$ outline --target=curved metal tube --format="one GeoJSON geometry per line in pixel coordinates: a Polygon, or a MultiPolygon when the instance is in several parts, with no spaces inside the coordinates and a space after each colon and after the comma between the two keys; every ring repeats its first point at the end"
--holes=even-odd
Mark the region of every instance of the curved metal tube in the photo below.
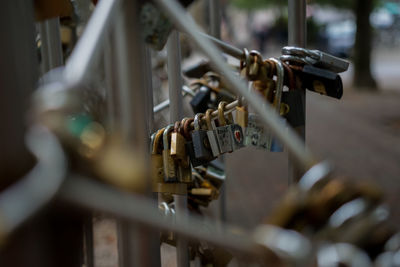
{"type": "Polygon", "coordinates": [[[9,234],[28,219],[55,196],[66,176],[67,163],[61,146],[56,137],[49,132],[46,128],[39,126],[34,126],[29,130],[26,141],[29,148],[37,159],[37,164],[27,175],[4,191],[0,195],[0,239],[9,234]]]}

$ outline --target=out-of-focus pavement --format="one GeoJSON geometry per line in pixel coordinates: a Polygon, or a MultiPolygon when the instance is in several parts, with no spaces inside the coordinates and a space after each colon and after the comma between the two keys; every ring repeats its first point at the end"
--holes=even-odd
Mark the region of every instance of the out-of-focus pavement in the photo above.
{"type": "MultiPolygon", "coordinates": [[[[375,93],[354,91],[351,87],[352,68],[342,76],[345,84],[343,99],[338,100],[322,96],[311,92],[307,92],[306,109],[307,114],[306,123],[306,143],[320,159],[328,159],[333,162],[339,175],[347,175],[352,179],[364,181],[370,181],[382,188],[386,195],[385,199],[389,205],[392,213],[393,222],[399,225],[400,221],[400,205],[397,204],[400,199],[400,51],[381,50],[374,53],[374,63],[373,70],[381,89],[375,93]]],[[[287,188],[287,170],[288,162],[286,153],[271,153],[247,148],[227,156],[227,213],[228,221],[248,227],[252,227],[261,222],[275,206],[287,188]]]]}

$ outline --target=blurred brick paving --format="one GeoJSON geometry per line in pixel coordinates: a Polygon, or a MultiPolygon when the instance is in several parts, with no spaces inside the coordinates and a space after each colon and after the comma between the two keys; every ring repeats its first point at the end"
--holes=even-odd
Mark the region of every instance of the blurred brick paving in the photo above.
{"type": "MultiPolygon", "coordinates": [[[[392,212],[392,219],[396,224],[400,224],[400,206],[396,204],[400,199],[400,91],[381,91],[377,93],[361,93],[347,89],[341,101],[307,92],[307,118],[306,143],[319,158],[331,160],[335,165],[337,174],[350,175],[350,179],[367,180],[373,182],[383,189],[392,212]]],[[[287,153],[272,153],[249,149],[244,149],[227,156],[227,172],[228,176],[227,187],[227,212],[229,221],[248,227],[253,227],[267,216],[287,187],[287,153]]]]}

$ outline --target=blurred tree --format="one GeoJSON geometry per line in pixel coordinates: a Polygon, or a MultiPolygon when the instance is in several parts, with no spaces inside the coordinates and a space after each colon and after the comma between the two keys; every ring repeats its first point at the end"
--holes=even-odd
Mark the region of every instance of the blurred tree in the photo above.
{"type": "MultiPolygon", "coordinates": [[[[372,44],[373,38],[372,29],[369,18],[374,6],[380,1],[378,0],[308,0],[309,3],[314,3],[330,5],[334,6],[338,8],[351,9],[354,13],[356,17],[356,21],[357,29],[356,33],[353,59],[354,63],[354,71],[353,86],[358,89],[377,90],[377,84],[371,72],[371,62],[372,44]]],[[[288,1],[266,0],[232,0],[235,5],[241,8],[252,9],[267,7],[276,4],[281,5],[288,1]]]]}
{"type": "Polygon", "coordinates": [[[355,38],[354,55],[353,53],[354,71],[353,84],[354,88],[362,90],[377,90],[377,84],[371,72],[371,57],[372,51],[373,31],[369,19],[374,7],[378,4],[379,0],[315,0],[316,3],[327,4],[341,8],[352,9],[356,17],[356,23],[357,29],[355,38]]]}

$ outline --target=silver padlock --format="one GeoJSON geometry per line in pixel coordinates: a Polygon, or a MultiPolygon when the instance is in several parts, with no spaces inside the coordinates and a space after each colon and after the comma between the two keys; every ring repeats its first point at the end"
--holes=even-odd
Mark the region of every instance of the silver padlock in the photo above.
{"type": "Polygon", "coordinates": [[[219,149],[218,142],[215,134],[215,130],[212,124],[211,117],[211,113],[214,111],[211,109],[209,109],[206,111],[205,118],[208,130],[207,133],[208,138],[211,150],[214,157],[221,155],[221,153],[219,149]]]}
{"type": "MultiPolygon", "coordinates": [[[[233,148],[232,144],[233,140],[232,133],[229,125],[227,125],[224,112],[225,111],[225,107],[227,103],[225,101],[221,101],[218,106],[218,120],[219,126],[216,128],[215,133],[218,143],[219,149],[221,153],[225,153],[232,152],[233,148]]],[[[231,124],[233,120],[233,117],[230,122],[231,124]]],[[[231,116],[232,118],[232,114],[228,114],[231,116]]]]}
{"type": "Polygon", "coordinates": [[[257,115],[253,113],[249,113],[248,120],[248,126],[245,131],[245,135],[244,144],[246,146],[254,147],[258,149],[261,149],[268,150],[267,141],[267,135],[265,131],[263,126],[260,123],[257,115]]]}
{"type": "MultiPolygon", "coordinates": [[[[298,57],[303,59],[308,64],[325,69],[338,73],[343,72],[347,70],[349,66],[349,62],[347,61],[329,54],[318,50],[313,50],[297,47],[291,46],[287,46],[282,48],[282,55],[298,57]]],[[[291,60],[298,60],[295,58],[291,58],[291,60]]],[[[283,60],[285,58],[280,58],[283,60]]]]}

